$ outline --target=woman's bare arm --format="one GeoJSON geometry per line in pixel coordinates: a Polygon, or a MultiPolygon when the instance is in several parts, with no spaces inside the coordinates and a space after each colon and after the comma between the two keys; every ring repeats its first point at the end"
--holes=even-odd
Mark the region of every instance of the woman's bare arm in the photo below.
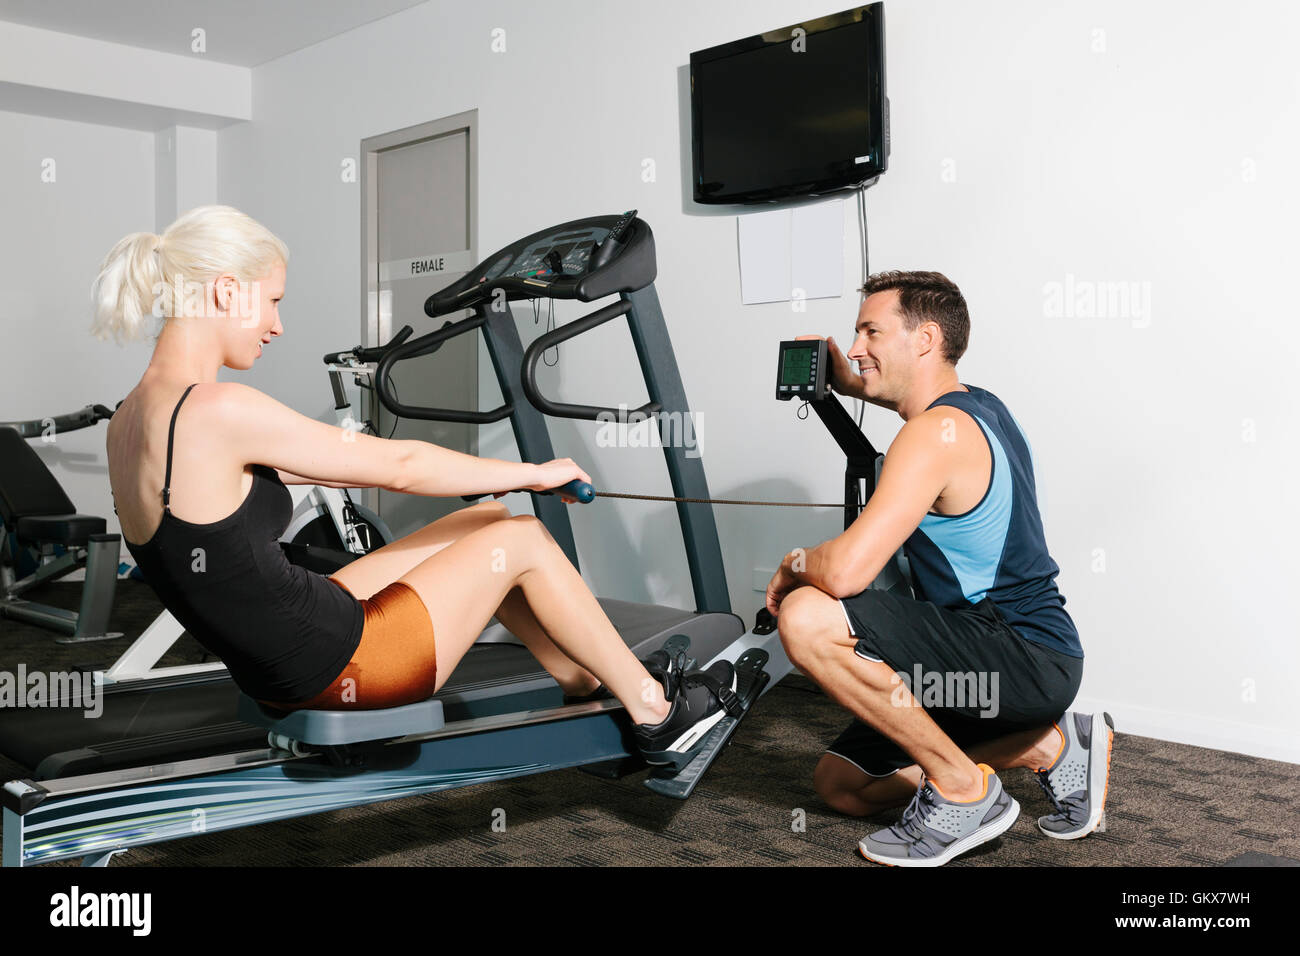
{"type": "Polygon", "coordinates": [[[378,487],[405,493],[444,497],[524,488],[536,482],[538,465],[471,456],[419,440],[389,440],[323,423],[300,414],[248,385],[216,382],[194,395],[209,411],[214,428],[220,429],[224,444],[241,462],[262,464],[314,483],[345,487],[378,487]]]}
{"type": "Polygon", "coordinates": [[[314,485],[333,488],[351,488],[360,487],[341,482],[318,480],[305,477],[277,468],[277,473],[282,484],[289,485],[314,485]]]}

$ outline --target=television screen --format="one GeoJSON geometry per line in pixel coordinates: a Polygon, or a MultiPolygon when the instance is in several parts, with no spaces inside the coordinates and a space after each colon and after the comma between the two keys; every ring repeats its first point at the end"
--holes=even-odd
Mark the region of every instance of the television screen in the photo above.
{"type": "Polygon", "coordinates": [[[886,95],[882,3],[873,4],[744,39],[691,54],[693,192],[696,203],[753,203],[859,186],[886,171],[888,156],[888,103],[886,95]]]}

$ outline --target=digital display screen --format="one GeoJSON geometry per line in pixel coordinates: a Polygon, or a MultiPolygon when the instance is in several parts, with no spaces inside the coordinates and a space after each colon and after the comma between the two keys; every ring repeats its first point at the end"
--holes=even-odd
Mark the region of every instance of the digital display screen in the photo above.
{"type": "Polygon", "coordinates": [[[780,384],[785,385],[812,384],[812,364],[813,348],[791,348],[784,351],[780,384]]]}

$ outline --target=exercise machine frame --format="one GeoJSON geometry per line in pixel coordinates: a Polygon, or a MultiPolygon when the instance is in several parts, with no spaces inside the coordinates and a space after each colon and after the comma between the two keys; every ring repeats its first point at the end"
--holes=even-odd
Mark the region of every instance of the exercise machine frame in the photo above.
{"type": "Polygon", "coordinates": [[[121,547],[121,535],[106,533],[106,519],[75,513],[75,506],[34,451],[21,449],[19,440],[55,435],[90,427],[110,418],[113,412],[103,405],[87,405],[76,412],[44,419],[0,423],[0,428],[15,431],[18,437],[0,435],[0,441],[15,443],[11,450],[14,460],[6,467],[18,487],[3,494],[8,522],[0,521],[0,616],[33,624],[63,635],[54,639],[61,644],[92,642],[123,637],[122,633],[107,630],[115,594],[121,547]],[[21,596],[83,568],[85,572],[78,609],[73,611],[25,599],[21,596]],[[37,565],[31,573],[18,579],[18,561],[25,542],[37,551],[37,565]],[[53,534],[20,534],[22,524],[44,524],[53,534]]]}

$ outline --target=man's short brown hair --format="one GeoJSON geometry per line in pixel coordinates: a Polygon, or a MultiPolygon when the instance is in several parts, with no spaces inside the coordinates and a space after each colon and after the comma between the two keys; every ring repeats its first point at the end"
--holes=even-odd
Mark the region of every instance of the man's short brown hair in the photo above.
{"type": "Polygon", "coordinates": [[[899,294],[899,309],[904,319],[904,328],[909,332],[915,331],[924,321],[934,321],[940,326],[943,336],[943,354],[946,361],[954,366],[966,350],[969,338],[970,322],[966,302],[957,285],[939,272],[909,271],[894,270],[870,275],[860,290],[864,297],[882,291],[897,290],[899,294]]]}

